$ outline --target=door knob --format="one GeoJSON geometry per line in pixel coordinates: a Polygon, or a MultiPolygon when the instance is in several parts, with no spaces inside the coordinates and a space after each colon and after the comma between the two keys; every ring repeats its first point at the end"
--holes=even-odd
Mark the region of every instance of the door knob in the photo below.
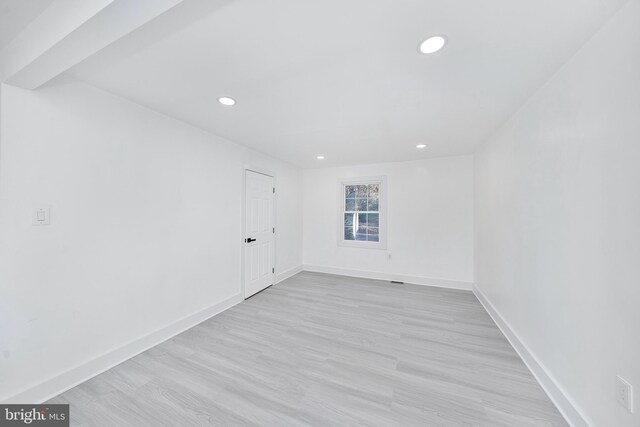
{"type": "Polygon", "coordinates": [[[249,238],[245,239],[246,244],[247,243],[250,243],[255,241],[257,240],[252,238],[249,238]]]}

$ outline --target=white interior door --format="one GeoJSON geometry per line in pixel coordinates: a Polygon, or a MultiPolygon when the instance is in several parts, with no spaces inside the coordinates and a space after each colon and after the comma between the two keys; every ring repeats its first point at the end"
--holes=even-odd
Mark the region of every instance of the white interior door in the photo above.
{"type": "Polygon", "coordinates": [[[273,177],[247,170],[245,178],[245,240],[244,244],[245,258],[245,272],[244,279],[245,299],[254,294],[273,284],[275,276],[275,261],[274,196],[274,181],[273,177]]]}

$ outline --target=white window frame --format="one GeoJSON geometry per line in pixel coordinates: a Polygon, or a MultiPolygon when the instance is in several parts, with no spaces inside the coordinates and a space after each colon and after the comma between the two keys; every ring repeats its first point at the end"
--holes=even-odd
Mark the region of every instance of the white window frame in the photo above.
{"type": "Polygon", "coordinates": [[[387,181],[386,176],[378,176],[376,177],[348,178],[340,179],[338,183],[338,203],[337,242],[338,246],[349,247],[386,250],[387,246],[387,222],[388,218],[387,209],[387,181]],[[379,208],[379,242],[369,241],[344,240],[344,235],[345,190],[346,185],[364,185],[376,183],[380,185],[379,208]]]}

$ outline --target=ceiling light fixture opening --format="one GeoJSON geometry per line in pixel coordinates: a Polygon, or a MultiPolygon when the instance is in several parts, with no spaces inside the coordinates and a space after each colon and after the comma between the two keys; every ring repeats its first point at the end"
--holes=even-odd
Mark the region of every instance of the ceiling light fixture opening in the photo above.
{"type": "Polygon", "coordinates": [[[232,106],[236,104],[236,102],[233,98],[227,97],[220,97],[219,99],[218,97],[218,102],[223,105],[228,106],[232,106]]]}
{"type": "Polygon", "coordinates": [[[420,144],[416,145],[416,148],[419,149],[423,149],[427,147],[427,145],[425,144],[420,144]]]}
{"type": "Polygon", "coordinates": [[[323,155],[318,155],[316,158],[319,160],[324,160],[325,158],[325,156],[323,155]]]}
{"type": "Polygon", "coordinates": [[[442,49],[446,45],[447,41],[446,36],[442,35],[435,35],[437,36],[432,36],[428,38],[421,43],[419,47],[419,51],[424,54],[431,54],[436,52],[442,49]]]}

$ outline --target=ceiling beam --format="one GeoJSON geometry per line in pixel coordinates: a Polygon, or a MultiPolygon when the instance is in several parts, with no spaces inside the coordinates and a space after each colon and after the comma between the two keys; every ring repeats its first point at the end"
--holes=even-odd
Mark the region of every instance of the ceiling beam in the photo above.
{"type": "Polygon", "coordinates": [[[15,39],[0,52],[0,80],[26,89],[36,89],[55,77],[175,6],[184,0],[57,0],[20,33],[15,39]]]}

